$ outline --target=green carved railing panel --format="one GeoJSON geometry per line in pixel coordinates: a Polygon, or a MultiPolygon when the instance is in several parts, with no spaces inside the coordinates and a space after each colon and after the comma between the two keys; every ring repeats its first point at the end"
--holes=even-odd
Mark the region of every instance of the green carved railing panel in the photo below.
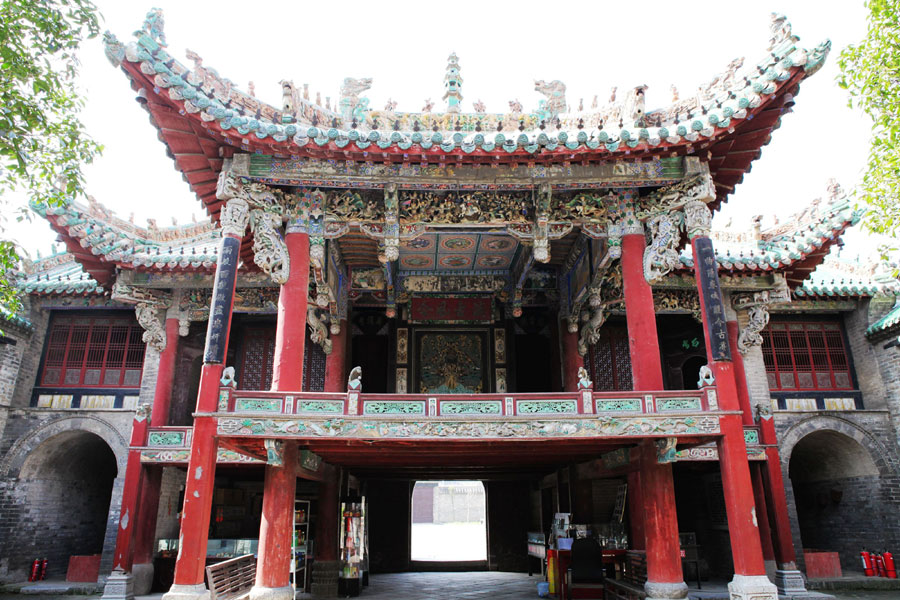
{"type": "Polygon", "coordinates": [[[700,398],[657,398],[657,412],[701,411],[702,407],[700,398]]]}
{"type": "Polygon", "coordinates": [[[278,413],[282,412],[282,398],[237,398],[235,402],[235,411],[260,412],[273,412],[278,413]]]}
{"type": "Polygon", "coordinates": [[[172,432],[150,432],[148,436],[148,446],[155,447],[164,447],[168,446],[173,447],[177,447],[184,446],[185,442],[185,431],[174,431],[172,432]]]}
{"type": "Polygon", "coordinates": [[[440,404],[440,411],[442,415],[445,414],[459,415],[464,414],[484,414],[497,415],[502,414],[502,402],[499,400],[495,401],[445,401],[440,404]]]}
{"type": "Polygon", "coordinates": [[[425,415],[425,401],[365,401],[364,404],[363,414],[369,415],[373,414],[392,415],[405,415],[412,414],[425,415]]]}
{"type": "Polygon", "coordinates": [[[340,400],[307,400],[298,402],[297,411],[299,413],[332,414],[342,414],[344,410],[344,402],[340,400]]]}
{"type": "Polygon", "coordinates": [[[642,412],[643,408],[643,403],[641,398],[624,398],[622,399],[596,399],[596,409],[597,413],[610,412],[642,412]]]}
{"type": "Polygon", "coordinates": [[[521,415],[530,414],[577,414],[577,400],[528,400],[516,402],[517,414],[521,415]]]}

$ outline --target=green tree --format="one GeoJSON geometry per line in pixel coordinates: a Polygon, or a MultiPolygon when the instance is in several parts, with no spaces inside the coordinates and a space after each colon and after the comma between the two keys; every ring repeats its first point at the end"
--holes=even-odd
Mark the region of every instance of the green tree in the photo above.
{"type": "Polygon", "coordinates": [[[841,73],[837,82],[850,93],[850,106],[862,109],[873,121],[871,145],[866,172],[857,190],[857,196],[868,205],[867,225],[874,232],[896,237],[900,229],[900,0],[868,0],[866,4],[869,11],[867,36],[858,44],[850,45],[841,52],[839,59],[841,73]]]}
{"type": "MultiPolygon", "coordinates": [[[[13,193],[25,193],[31,202],[59,205],[67,199],[83,194],[82,165],[91,162],[102,148],[87,135],[79,116],[83,101],[77,90],[78,48],[85,39],[95,37],[99,30],[99,14],[91,0],[0,0],[0,198],[7,198],[13,193]]],[[[15,312],[20,305],[12,272],[19,264],[19,255],[15,245],[4,236],[5,224],[0,220],[0,303],[15,312]]]]}

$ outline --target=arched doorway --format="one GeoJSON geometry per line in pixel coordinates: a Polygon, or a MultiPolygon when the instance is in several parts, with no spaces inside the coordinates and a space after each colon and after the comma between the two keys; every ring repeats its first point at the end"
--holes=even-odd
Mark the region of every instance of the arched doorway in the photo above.
{"type": "Polygon", "coordinates": [[[879,522],[881,514],[881,482],[879,470],[869,451],[853,438],[834,430],[822,429],[808,434],[798,441],[791,452],[789,470],[798,518],[798,525],[804,549],[831,551],[839,553],[843,569],[858,570],[858,553],[862,548],[881,548],[884,541],[877,527],[856,527],[861,516],[866,514],[872,524],[879,522]]]}
{"type": "Polygon", "coordinates": [[[35,558],[48,558],[48,578],[65,576],[70,555],[99,555],[103,550],[114,480],[118,471],[116,457],[105,441],[96,434],[85,431],[70,430],[60,433],[45,440],[26,457],[15,485],[22,502],[20,524],[13,541],[23,562],[29,564],[35,558]]]}

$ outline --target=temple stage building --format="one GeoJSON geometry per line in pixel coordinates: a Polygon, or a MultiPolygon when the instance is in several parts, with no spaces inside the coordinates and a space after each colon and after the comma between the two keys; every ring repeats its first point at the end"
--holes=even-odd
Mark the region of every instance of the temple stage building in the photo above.
{"type": "Polygon", "coordinates": [[[241,555],[257,555],[253,599],[286,600],[302,589],[323,597],[358,592],[368,574],[448,567],[411,558],[410,531],[456,497],[481,493],[485,549],[466,568],[526,572],[529,534],[549,535],[559,512],[621,553],[626,579],[607,578],[607,591],[619,598],[684,598],[687,578],[728,579],[731,598],[766,599],[804,590],[804,573],[828,555],[846,571],[857,569],[860,549],[897,547],[898,472],[900,284],[874,266],[844,260],[835,247],[860,216],[835,181],[800,214],[779,224],[712,232],[711,221],[793,106],[802,82],[822,66],[831,44],[803,48],[785,18],[774,14],[769,39],[753,62],[735,61],[696,94],[659,109],[646,108],[643,86],[602,106],[572,107],[561,81],[534,82],[545,99],[533,110],[512,102],[508,113],[462,112],[462,61],[453,53],[446,66],[444,106],[411,113],[369,108],[370,79],[344,79],[339,101],[310,99],[308,90],[283,81],[283,103],[274,107],[239,89],[191,52],[189,68],[167,52],[161,13],[153,10],[130,43],[105,33],[105,53],[135,91],[170,157],[210,217],[201,224],[140,227],[95,202],[33,207],[59,235],[66,249],[36,260],[19,275],[25,307],[18,315],[4,311],[0,348],[0,581],[24,581],[35,558],[48,558],[49,577],[79,570],[116,599],[156,589],[168,600],[202,598],[206,564],[241,555]]]}

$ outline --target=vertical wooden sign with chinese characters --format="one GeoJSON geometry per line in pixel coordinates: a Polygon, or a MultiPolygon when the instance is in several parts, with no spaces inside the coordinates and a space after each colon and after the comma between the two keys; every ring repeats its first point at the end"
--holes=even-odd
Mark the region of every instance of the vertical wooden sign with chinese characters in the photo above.
{"type": "Polygon", "coordinates": [[[236,273],[241,241],[231,236],[224,236],[222,241],[214,285],[209,317],[210,322],[208,328],[204,356],[204,363],[223,363],[225,357],[227,336],[230,325],[232,306],[234,294],[236,273]]]}
{"type": "Polygon", "coordinates": [[[699,267],[697,271],[699,278],[699,286],[703,302],[705,321],[708,329],[705,333],[710,341],[711,359],[715,361],[732,361],[728,336],[727,326],[724,309],[724,303],[719,282],[717,264],[711,239],[705,237],[701,237],[694,240],[694,259],[699,267]]]}

